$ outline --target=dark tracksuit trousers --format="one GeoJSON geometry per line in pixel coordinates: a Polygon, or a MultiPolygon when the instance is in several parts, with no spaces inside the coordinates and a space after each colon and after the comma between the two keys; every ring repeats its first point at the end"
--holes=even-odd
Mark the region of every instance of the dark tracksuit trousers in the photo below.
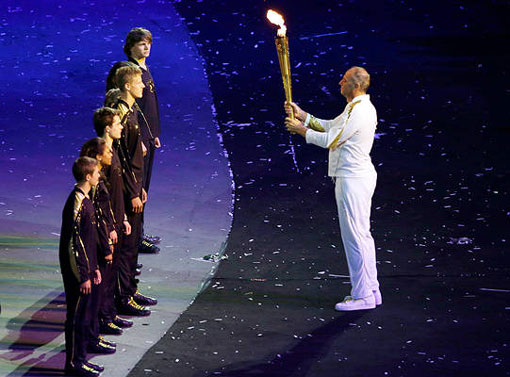
{"type": "Polygon", "coordinates": [[[128,221],[131,226],[131,234],[127,236],[125,234],[122,238],[122,242],[120,245],[120,252],[121,256],[118,262],[118,277],[119,281],[118,288],[118,292],[119,300],[121,305],[125,304],[129,299],[137,291],[137,282],[135,276],[135,272],[138,261],[138,246],[140,241],[141,229],[141,220],[142,214],[130,212],[128,215],[128,221]]]}
{"type": "Polygon", "coordinates": [[[118,242],[115,246],[112,263],[100,265],[100,267],[103,278],[102,286],[103,286],[102,294],[100,299],[99,314],[100,320],[106,323],[113,321],[117,314],[115,304],[116,286],[118,283],[118,277],[120,254],[119,256],[122,237],[122,233],[118,232],[118,242]]]}
{"type": "Polygon", "coordinates": [[[66,277],[63,273],[64,286],[66,298],[67,311],[66,315],[65,328],[66,361],[73,365],[77,365],[85,361],[87,354],[86,350],[89,343],[92,315],[91,311],[92,295],[84,295],[80,293],[80,286],[73,275],[66,277]]]}

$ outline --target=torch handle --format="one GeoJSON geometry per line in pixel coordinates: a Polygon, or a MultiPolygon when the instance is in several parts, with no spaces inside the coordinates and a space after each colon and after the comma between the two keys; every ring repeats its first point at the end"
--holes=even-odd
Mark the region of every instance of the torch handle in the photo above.
{"type": "MultiPolygon", "coordinates": [[[[277,36],[275,40],[278,56],[282,78],[285,94],[287,102],[292,102],[291,74],[290,65],[288,39],[286,36],[281,37],[277,36]]],[[[292,109],[290,115],[291,119],[296,118],[292,109]]]]}

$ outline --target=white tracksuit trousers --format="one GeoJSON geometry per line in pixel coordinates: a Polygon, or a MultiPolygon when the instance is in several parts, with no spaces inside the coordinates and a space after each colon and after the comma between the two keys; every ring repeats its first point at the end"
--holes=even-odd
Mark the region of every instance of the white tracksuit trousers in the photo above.
{"type": "Polygon", "coordinates": [[[370,230],[370,223],[371,201],[376,186],[377,174],[364,177],[335,177],[335,194],[338,210],[341,235],[347,259],[352,288],[351,295],[355,299],[365,298],[372,295],[372,290],[378,289],[379,285],[377,277],[375,246],[370,230]]]}

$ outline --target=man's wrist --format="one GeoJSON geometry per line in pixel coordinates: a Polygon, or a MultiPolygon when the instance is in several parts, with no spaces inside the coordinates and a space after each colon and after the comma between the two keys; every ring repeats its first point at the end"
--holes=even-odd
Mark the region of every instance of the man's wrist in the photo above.
{"type": "Polygon", "coordinates": [[[307,129],[308,127],[308,125],[310,121],[311,117],[309,113],[306,113],[306,116],[304,121],[304,125],[307,129]]]}

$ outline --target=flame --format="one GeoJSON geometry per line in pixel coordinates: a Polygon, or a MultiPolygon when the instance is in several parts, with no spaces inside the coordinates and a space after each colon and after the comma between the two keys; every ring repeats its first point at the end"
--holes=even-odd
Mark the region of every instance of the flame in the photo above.
{"type": "Polygon", "coordinates": [[[278,13],[270,9],[268,11],[266,16],[269,21],[274,24],[279,26],[278,33],[277,31],[278,36],[282,37],[286,35],[286,31],[287,29],[285,25],[283,17],[278,13]]]}

